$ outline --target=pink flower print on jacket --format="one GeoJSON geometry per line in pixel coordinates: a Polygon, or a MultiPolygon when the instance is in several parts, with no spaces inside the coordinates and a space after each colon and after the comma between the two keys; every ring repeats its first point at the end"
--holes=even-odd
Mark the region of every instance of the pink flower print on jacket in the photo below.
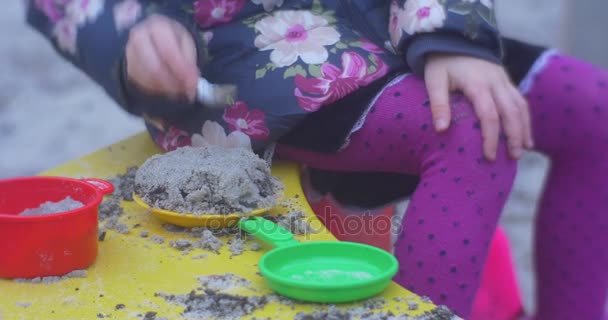
{"type": "Polygon", "coordinates": [[[253,110],[249,110],[247,104],[242,101],[237,101],[235,104],[226,109],[223,117],[225,122],[227,123],[232,131],[239,131],[245,133],[253,140],[265,140],[269,135],[269,130],[266,126],[265,121],[265,115],[262,111],[257,109],[253,110]]]}
{"type": "Polygon", "coordinates": [[[86,23],[90,22],[94,22],[103,11],[105,4],[105,0],[72,0],[66,7],[66,16],[80,26],[84,25],[86,23]]]}
{"type": "Polygon", "coordinates": [[[53,36],[57,39],[57,43],[60,49],[71,54],[75,54],[77,49],[76,43],[77,41],[77,32],[78,32],[76,23],[69,19],[62,19],[57,22],[53,28],[53,36]]]}
{"type": "Polygon", "coordinates": [[[343,53],[341,58],[342,62],[342,69],[327,62],[321,66],[321,72],[322,76],[318,78],[306,78],[300,75],[296,75],[295,80],[296,85],[295,94],[298,99],[298,105],[305,110],[311,112],[318,110],[321,106],[329,104],[338,100],[360,88],[367,85],[383,76],[388,72],[388,68],[384,62],[376,56],[372,55],[375,61],[376,66],[376,70],[372,72],[368,72],[369,65],[365,59],[355,52],[348,51],[343,53]]]}
{"type": "Polygon", "coordinates": [[[404,32],[408,35],[413,35],[419,33],[431,32],[444,26],[447,16],[444,6],[437,0],[408,0],[403,8],[399,6],[396,0],[392,0],[390,11],[391,15],[389,32],[393,46],[397,47],[403,36],[404,32]]]}
{"type": "Polygon", "coordinates": [[[159,133],[155,140],[156,144],[161,148],[166,151],[172,151],[178,148],[191,145],[191,139],[188,133],[172,126],[168,131],[159,133]]]}
{"type": "Polygon", "coordinates": [[[64,9],[67,4],[70,0],[35,0],[35,5],[48,17],[51,22],[56,23],[64,17],[64,9]]]}
{"type": "Polygon", "coordinates": [[[329,54],[326,47],[336,44],[340,39],[341,35],[334,27],[330,26],[328,20],[321,16],[315,15],[309,11],[281,10],[274,12],[272,16],[268,16],[262,19],[255,24],[255,28],[259,33],[254,42],[255,46],[261,51],[267,51],[271,50],[270,59],[277,67],[288,67],[295,63],[299,57],[305,64],[320,64],[327,61],[329,54]]]}
{"type": "Polygon", "coordinates": [[[198,25],[202,28],[207,28],[226,23],[231,22],[238,13],[243,9],[246,0],[198,0],[194,3],[195,19],[198,25]]]}
{"type": "Polygon", "coordinates": [[[130,27],[135,24],[142,13],[142,7],[140,3],[136,0],[124,0],[118,3],[114,7],[114,18],[115,24],[117,31],[121,31],[126,29],[130,27]]]}
{"type": "Polygon", "coordinates": [[[104,0],[37,0],[36,4],[41,8],[54,24],[52,31],[52,35],[56,38],[59,48],[64,51],[73,54],[77,54],[77,44],[78,28],[87,23],[94,22],[100,16],[104,9],[104,0]]]}
{"type": "Polygon", "coordinates": [[[191,138],[191,145],[195,147],[218,146],[222,148],[244,148],[252,151],[251,141],[250,137],[241,131],[234,131],[227,135],[223,127],[218,122],[207,120],[204,123],[200,134],[194,134],[191,138]]]}
{"type": "Polygon", "coordinates": [[[371,53],[378,54],[383,54],[386,52],[385,51],[369,40],[364,38],[360,40],[361,44],[361,48],[371,53]]]}

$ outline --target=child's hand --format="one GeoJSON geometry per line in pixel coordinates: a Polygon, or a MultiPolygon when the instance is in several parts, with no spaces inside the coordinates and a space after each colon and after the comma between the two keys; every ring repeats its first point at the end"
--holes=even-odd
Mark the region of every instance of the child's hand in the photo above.
{"type": "Polygon", "coordinates": [[[195,44],[191,34],[179,23],[161,15],[152,15],[133,28],[130,32],[126,50],[127,72],[129,79],[142,89],[150,93],[163,95],[173,98],[187,97],[190,101],[194,101],[199,73],[196,60],[197,54],[195,44]]]}
{"type": "Polygon", "coordinates": [[[513,85],[505,71],[502,67],[487,61],[466,56],[446,55],[431,55],[425,67],[425,81],[429,92],[435,128],[439,131],[447,130],[451,120],[449,98],[449,92],[457,90],[461,91],[470,99],[479,118],[484,142],[483,148],[486,159],[495,160],[501,124],[507,136],[510,155],[516,159],[520,158],[524,148],[532,148],[533,144],[530,116],[527,102],[513,85]]]}

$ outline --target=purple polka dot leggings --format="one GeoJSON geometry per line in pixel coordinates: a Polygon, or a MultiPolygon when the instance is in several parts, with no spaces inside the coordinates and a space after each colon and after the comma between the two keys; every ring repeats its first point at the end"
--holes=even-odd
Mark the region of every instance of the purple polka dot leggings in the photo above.
{"type": "MultiPolygon", "coordinates": [[[[410,75],[386,88],[371,109],[362,127],[351,136],[350,145],[331,156],[280,145],[277,150],[280,157],[296,160],[308,166],[326,170],[375,171],[415,174],[422,178],[410,202],[395,249],[401,268],[394,280],[417,294],[429,296],[435,303],[445,304],[465,319],[469,317],[489,245],[504,205],[510,193],[516,173],[516,162],[509,159],[505,140],[501,141],[496,162],[489,162],[483,159],[481,134],[478,121],[468,100],[460,95],[452,95],[453,124],[446,133],[435,133],[428,98],[423,81],[410,75]]],[[[602,320],[608,288],[608,72],[570,57],[554,55],[531,80],[531,84],[525,93],[531,108],[536,149],[550,158],[551,167],[536,218],[535,259],[537,278],[537,320],[602,320]]]]}

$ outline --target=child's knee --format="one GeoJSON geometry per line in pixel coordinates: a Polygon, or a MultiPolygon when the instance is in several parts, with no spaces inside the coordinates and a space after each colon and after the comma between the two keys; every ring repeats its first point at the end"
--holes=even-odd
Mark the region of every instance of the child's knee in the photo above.
{"type": "Polygon", "coordinates": [[[554,56],[543,71],[535,77],[534,83],[527,95],[532,115],[535,139],[539,148],[550,156],[567,156],[579,153],[581,149],[594,153],[608,153],[608,126],[605,125],[608,114],[608,72],[590,64],[575,58],[566,56],[554,56]]]}
{"type": "MultiPolygon", "coordinates": [[[[451,120],[449,128],[443,132],[439,132],[431,128],[428,133],[428,140],[435,142],[430,150],[446,154],[458,155],[461,158],[466,157],[470,157],[474,158],[483,157],[483,141],[480,121],[476,114],[472,103],[463,94],[451,94],[450,100],[451,120]]],[[[504,148],[505,143],[504,139],[499,139],[499,148],[504,148]]]]}
{"type": "Polygon", "coordinates": [[[583,98],[580,107],[581,116],[573,119],[572,128],[574,136],[579,129],[579,138],[570,139],[570,145],[571,149],[580,152],[581,148],[586,148],[589,153],[596,154],[602,154],[608,157],[608,127],[606,124],[608,113],[608,90],[602,93],[594,92],[587,92],[583,98]]]}
{"type": "Polygon", "coordinates": [[[433,141],[429,145],[423,166],[432,166],[437,163],[442,161],[451,166],[458,166],[461,171],[475,172],[485,167],[490,170],[496,173],[500,170],[501,175],[511,177],[505,180],[510,184],[516,173],[517,163],[509,157],[507,143],[503,134],[498,139],[496,154],[496,159],[492,161],[487,160],[484,154],[484,140],[482,136],[480,121],[476,115],[472,104],[466,97],[460,94],[452,94],[451,101],[452,121],[448,130],[444,132],[437,132],[433,130],[429,137],[428,141],[433,141]]]}

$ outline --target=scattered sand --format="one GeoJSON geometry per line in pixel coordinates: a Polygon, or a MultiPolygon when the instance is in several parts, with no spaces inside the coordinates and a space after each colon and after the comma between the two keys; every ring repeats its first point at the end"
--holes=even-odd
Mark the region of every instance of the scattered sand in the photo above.
{"type": "Polygon", "coordinates": [[[275,206],[282,187],[276,178],[272,176],[268,164],[251,151],[240,148],[227,149],[214,146],[201,148],[184,147],[168,153],[152,156],[137,171],[135,182],[135,191],[146,202],[151,206],[177,212],[197,214],[227,214],[248,212],[255,209],[275,206]]]}
{"type": "Polygon", "coordinates": [[[321,310],[317,310],[310,313],[301,312],[296,315],[295,320],[381,320],[462,320],[444,306],[439,306],[432,310],[418,316],[413,317],[405,314],[381,311],[382,305],[378,306],[368,305],[364,305],[359,307],[342,310],[332,305],[326,307],[321,310]]]}
{"type": "Polygon", "coordinates": [[[306,217],[302,211],[297,209],[293,209],[284,215],[279,216],[276,223],[288,230],[295,235],[305,235],[314,233],[318,232],[306,221],[306,217]]]}
{"type": "Polygon", "coordinates": [[[62,276],[37,277],[30,279],[14,279],[15,282],[23,283],[27,283],[38,284],[38,283],[49,284],[71,278],[86,278],[87,274],[87,270],[75,270],[71,272],[62,276]]]}
{"type": "Polygon", "coordinates": [[[199,229],[198,227],[192,228],[190,229],[175,225],[171,224],[162,224],[163,229],[165,229],[165,231],[173,233],[179,233],[191,231],[194,232],[199,229]]]}
{"type": "Polygon", "coordinates": [[[31,306],[33,304],[30,302],[16,302],[15,305],[20,307],[27,308],[31,306]]]}
{"type": "Polygon", "coordinates": [[[21,216],[36,216],[47,215],[66,212],[80,208],[84,206],[84,204],[71,198],[70,196],[57,202],[48,201],[43,203],[39,207],[27,209],[18,214],[21,216]]]}
{"type": "MultiPolygon", "coordinates": [[[[183,306],[185,310],[182,316],[187,319],[215,319],[224,320],[239,319],[249,315],[256,310],[264,308],[268,303],[277,303],[293,309],[297,302],[293,300],[277,294],[257,295],[238,295],[230,292],[235,289],[242,288],[252,289],[250,281],[232,273],[197,277],[201,287],[186,294],[174,294],[158,293],[154,295],[164,298],[167,302],[183,306]]],[[[314,307],[312,312],[298,312],[294,319],[299,320],[404,320],[462,320],[444,306],[439,306],[433,310],[416,317],[413,317],[400,313],[382,311],[387,302],[384,298],[376,297],[360,302],[358,307],[343,309],[339,309],[336,305],[318,304],[308,304],[314,307]]],[[[395,298],[396,302],[414,302],[404,298],[395,298]]],[[[408,303],[408,309],[412,311],[411,307],[408,303]]]]}
{"type": "Polygon", "coordinates": [[[238,238],[234,238],[229,241],[229,249],[232,254],[232,256],[238,256],[242,254],[246,249],[246,242],[242,239],[238,238]]]}
{"type": "Polygon", "coordinates": [[[230,235],[235,235],[239,232],[238,228],[217,229],[212,231],[208,229],[200,227],[189,228],[185,228],[169,224],[163,224],[163,228],[168,232],[181,234],[191,239],[184,239],[184,238],[173,241],[171,241],[170,246],[181,251],[193,249],[202,249],[218,253],[220,248],[226,244],[218,237],[222,237],[230,235]]]}
{"type": "MultiPolygon", "coordinates": [[[[163,226],[167,232],[183,234],[185,238],[181,238],[170,242],[170,247],[174,248],[187,254],[193,250],[199,249],[209,251],[218,254],[220,249],[227,244],[232,257],[240,255],[247,250],[255,251],[259,251],[261,247],[260,243],[254,242],[248,245],[247,240],[254,238],[249,234],[236,227],[220,229],[208,229],[200,227],[190,228],[184,228],[177,226],[167,224],[163,226]],[[225,243],[221,238],[228,238],[225,243]]],[[[151,241],[161,244],[165,241],[158,241],[160,237],[154,234],[151,241]]],[[[206,254],[202,254],[192,259],[201,259],[206,258],[206,254]]]]}
{"type": "Polygon", "coordinates": [[[177,295],[160,293],[154,295],[163,297],[167,302],[184,306],[183,317],[187,319],[216,319],[223,320],[240,319],[256,310],[264,307],[270,300],[264,296],[245,296],[237,295],[226,292],[236,288],[244,287],[248,288],[252,285],[248,280],[231,273],[214,275],[197,277],[201,287],[186,294],[177,295]]]}
{"type": "Polygon", "coordinates": [[[408,309],[410,311],[414,311],[419,309],[419,305],[416,302],[412,301],[407,301],[408,309]]]}
{"type": "Polygon", "coordinates": [[[124,212],[121,203],[123,201],[133,201],[132,196],[134,185],[134,181],[137,170],[137,167],[130,167],[125,174],[108,179],[115,187],[115,191],[104,199],[99,207],[99,213],[98,220],[105,223],[100,227],[99,231],[100,237],[99,241],[103,241],[106,230],[113,230],[122,234],[128,234],[130,230],[129,226],[119,221],[124,212]]]}
{"type": "Polygon", "coordinates": [[[128,234],[130,230],[130,228],[126,224],[119,221],[119,217],[117,216],[113,216],[109,218],[101,228],[102,232],[106,230],[113,230],[121,234],[128,234]]]}
{"type": "Polygon", "coordinates": [[[115,197],[111,196],[100,203],[99,210],[99,215],[98,217],[99,221],[104,221],[109,218],[114,217],[118,218],[123,214],[123,210],[119,199],[115,197]]]}
{"type": "Polygon", "coordinates": [[[296,314],[294,320],[344,320],[344,319],[348,320],[352,319],[352,315],[347,312],[348,311],[338,309],[334,306],[330,306],[327,310],[317,311],[310,313],[301,312],[296,314]]]}
{"type": "MultiPolygon", "coordinates": [[[[170,247],[174,248],[187,254],[194,250],[199,249],[213,252],[217,254],[222,247],[227,244],[232,257],[242,255],[246,250],[257,251],[261,250],[261,244],[255,240],[253,236],[236,226],[218,229],[209,229],[202,227],[186,228],[170,224],[163,224],[162,226],[167,232],[180,234],[184,236],[170,242],[170,247]]],[[[306,222],[306,218],[302,211],[298,209],[290,209],[289,213],[278,215],[265,215],[264,218],[274,222],[284,227],[296,235],[303,235],[318,232],[306,222]]],[[[161,244],[164,243],[164,238],[154,234],[151,238],[153,242],[161,244]]],[[[149,233],[143,233],[148,237],[149,233]]],[[[196,259],[202,259],[200,256],[196,259]]]]}
{"type": "Polygon", "coordinates": [[[157,317],[157,312],[151,311],[144,313],[142,320],[167,320],[167,318],[165,318],[157,317]]]}
{"type": "Polygon", "coordinates": [[[153,235],[151,238],[151,241],[158,244],[164,244],[165,240],[163,237],[157,235],[153,235]]]}
{"type": "Polygon", "coordinates": [[[133,166],[128,168],[125,174],[116,176],[116,177],[109,180],[114,185],[115,189],[113,195],[121,200],[126,201],[133,201],[132,195],[134,190],[135,178],[138,168],[137,166],[133,166]]]}
{"type": "Polygon", "coordinates": [[[358,307],[346,309],[339,309],[334,305],[325,306],[318,304],[316,310],[310,313],[302,312],[297,313],[294,319],[299,320],[336,319],[334,320],[341,319],[384,319],[381,314],[374,313],[374,311],[380,311],[386,303],[385,299],[381,298],[371,298],[371,299],[361,302],[362,305],[358,307]]]}
{"type": "Polygon", "coordinates": [[[179,240],[172,241],[170,242],[170,246],[173,248],[175,248],[181,251],[188,249],[192,247],[192,242],[188,240],[184,239],[177,239],[179,240]]]}
{"type": "Polygon", "coordinates": [[[246,279],[232,273],[228,273],[226,274],[203,276],[197,278],[201,286],[205,287],[204,288],[216,291],[223,291],[232,289],[240,287],[249,287],[252,283],[246,279]]]}
{"type": "MultiPolygon", "coordinates": [[[[98,220],[101,222],[105,222],[99,229],[99,233],[105,235],[105,230],[113,230],[119,233],[124,234],[128,234],[130,229],[125,223],[119,222],[119,218],[123,215],[124,212],[122,207],[120,198],[111,195],[100,204],[99,209],[99,215],[98,220]]],[[[103,242],[103,238],[99,240],[103,242]]]]}
{"type": "Polygon", "coordinates": [[[201,239],[199,240],[195,243],[195,247],[196,247],[209,250],[218,253],[220,248],[224,245],[224,242],[214,235],[213,234],[212,232],[208,230],[204,230],[201,239]]]}
{"type": "Polygon", "coordinates": [[[157,296],[163,297],[166,301],[184,306],[185,309],[182,315],[187,319],[220,319],[225,320],[240,319],[256,310],[264,307],[269,302],[265,297],[253,296],[245,296],[222,293],[208,289],[206,289],[201,292],[192,291],[186,295],[169,295],[158,292],[157,296]]]}

